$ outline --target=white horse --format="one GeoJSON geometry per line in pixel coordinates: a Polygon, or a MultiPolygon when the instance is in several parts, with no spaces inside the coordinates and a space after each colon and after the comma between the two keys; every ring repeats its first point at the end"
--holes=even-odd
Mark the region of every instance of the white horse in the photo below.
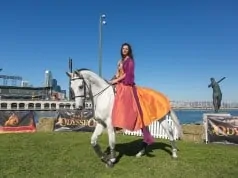
{"type": "MultiPolygon", "coordinates": [[[[75,101],[75,109],[82,109],[84,106],[84,99],[88,96],[92,99],[94,118],[97,122],[95,129],[91,137],[91,144],[97,154],[101,159],[103,161],[107,164],[110,168],[116,160],[115,147],[115,133],[114,128],[112,124],[112,112],[115,94],[113,86],[93,72],[87,69],[82,69],[74,71],[73,73],[65,73],[70,77],[71,83],[71,88],[74,93],[75,101]],[[99,136],[103,133],[104,128],[107,128],[109,142],[110,152],[110,156],[104,155],[97,141],[99,136]]],[[[177,149],[175,145],[174,131],[167,122],[161,122],[165,119],[158,118],[162,126],[165,130],[171,142],[172,150],[172,157],[177,159],[177,149]]],[[[178,129],[180,132],[180,126],[177,118],[173,111],[169,113],[178,129]]],[[[145,144],[144,147],[138,152],[136,156],[138,157],[142,156],[145,152],[145,144]]]]}

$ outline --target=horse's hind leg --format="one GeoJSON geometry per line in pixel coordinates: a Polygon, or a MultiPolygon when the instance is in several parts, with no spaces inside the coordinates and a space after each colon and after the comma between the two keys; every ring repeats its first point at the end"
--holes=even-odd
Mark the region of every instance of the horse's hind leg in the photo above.
{"type": "Polygon", "coordinates": [[[101,149],[99,144],[97,143],[98,139],[98,138],[102,133],[104,129],[104,126],[102,124],[98,123],[97,124],[93,133],[91,137],[91,144],[95,152],[101,160],[102,159],[104,158],[104,155],[101,149]]]}
{"type": "Polygon", "coordinates": [[[173,158],[177,158],[177,148],[175,144],[174,133],[172,128],[168,123],[166,119],[161,120],[163,121],[159,121],[161,122],[161,126],[163,127],[165,131],[168,136],[171,143],[172,149],[172,156],[173,158]]]}

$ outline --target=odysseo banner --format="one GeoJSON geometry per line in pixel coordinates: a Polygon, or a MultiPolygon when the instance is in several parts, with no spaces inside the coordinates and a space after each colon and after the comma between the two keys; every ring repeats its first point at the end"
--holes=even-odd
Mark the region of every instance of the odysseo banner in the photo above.
{"type": "Polygon", "coordinates": [[[238,144],[238,117],[236,116],[227,116],[223,117],[219,116],[220,117],[213,116],[209,116],[207,117],[208,131],[208,141],[210,142],[214,142],[229,143],[238,144]]]}
{"type": "Polygon", "coordinates": [[[59,110],[58,113],[57,119],[55,120],[54,127],[54,131],[87,131],[92,132],[95,128],[96,123],[92,117],[93,115],[91,110],[85,110],[81,111],[73,110],[59,110]]]}

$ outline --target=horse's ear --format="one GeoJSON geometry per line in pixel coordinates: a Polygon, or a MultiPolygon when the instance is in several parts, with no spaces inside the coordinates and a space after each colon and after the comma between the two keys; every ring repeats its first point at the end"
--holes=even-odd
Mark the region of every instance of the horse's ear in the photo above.
{"type": "Polygon", "coordinates": [[[71,78],[72,76],[72,74],[68,72],[66,72],[66,75],[71,78]]]}
{"type": "Polygon", "coordinates": [[[74,72],[79,76],[80,76],[80,72],[76,71],[74,72]]]}

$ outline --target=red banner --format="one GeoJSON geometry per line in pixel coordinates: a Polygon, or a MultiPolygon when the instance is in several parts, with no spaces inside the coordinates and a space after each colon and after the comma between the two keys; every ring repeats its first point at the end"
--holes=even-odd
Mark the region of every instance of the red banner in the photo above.
{"type": "Polygon", "coordinates": [[[32,132],[36,132],[36,127],[34,117],[34,112],[32,111],[0,111],[0,133],[13,133],[32,132]]]}

